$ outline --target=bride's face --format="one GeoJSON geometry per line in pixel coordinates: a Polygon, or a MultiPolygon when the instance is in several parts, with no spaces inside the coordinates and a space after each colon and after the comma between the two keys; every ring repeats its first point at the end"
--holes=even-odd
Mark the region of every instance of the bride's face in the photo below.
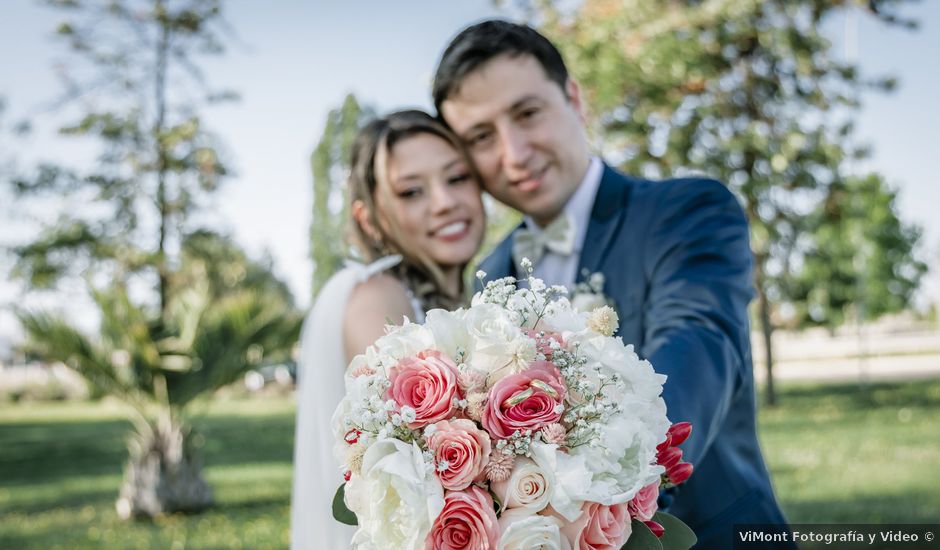
{"type": "Polygon", "coordinates": [[[387,178],[378,178],[375,200],[379,222],[385,231],[394,234],[405,252],[424,256],[445,268],[465,264],[475,255],[482,241],[484,230],[484,217],[479,186],[462,156],[448,142],[432,134],[422,133],[398,141],[390,151],[387,167],[387,178]]]}

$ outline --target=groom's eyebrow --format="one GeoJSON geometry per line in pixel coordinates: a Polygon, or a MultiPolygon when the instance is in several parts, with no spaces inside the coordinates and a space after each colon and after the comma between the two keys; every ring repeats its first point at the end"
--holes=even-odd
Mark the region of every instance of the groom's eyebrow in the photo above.
{"type": "MultiPolygon", "coordinates": [[[[532,102],[540,102],[541,98],[534,94],[529,94],[517,100],[510,105],[506,112],[513,113],[525,107],[532,102]]],[[[479,131],[488,129],[494,125],[494,121],[488,120],[475,124],[460,134],[461,138],[465,140],[469,138],[474,133],[479,131]]]]}
{"type": "Polygon", "coordinates": [[[530,94],[519,99],[512,104],[509,110],[511,111],[515,111],[523,107],[527,104],[534,101],[539,101],[540,99],[537,95],[530,94]]]}
{"type": "MultiPolygon", "coordinates": [[[[494,125],[493,120],[486,120],[475,124],[458,134],[462,140],[467,141],[477,132],[491,129],[494,125]]],[[[529,94],[513,102],[505,112],[514,113],[533,102],[540,102],[543,100],[537,95],[533,94],[529,94]]]]}
{"type": "Polygon", "coordinates": [[[514,115],[529,108],[536,107],[542,107],[546,104],[544,98],[534,94],[530,94],[521,98],[512,104],[508,112],[514,115]]]}

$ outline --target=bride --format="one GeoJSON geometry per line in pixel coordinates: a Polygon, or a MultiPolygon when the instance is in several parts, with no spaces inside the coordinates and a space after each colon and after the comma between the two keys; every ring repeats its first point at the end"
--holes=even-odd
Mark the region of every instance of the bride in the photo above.
{"type": "Polygon", "coordinates": [[[291,520],[291,545],[295,550],[311,548],[347,548],[355,528],[340,524],[332,518],[332,497],[344,478],[332,455],[333,437],[329,421],[344,392],[343,375],[348,362],[382,335],[387,322],[401,322],[404,317],[423,323],[425,311],[435,308],[456,309],[463,299],[462,271],[480,247],[485,225],[478,174],[457,137],[427,113],[411,110],[394,113],[363,127],[352,147],[349,181],[352,244],[366,264],[350,262],[326,283],[304,325],[301,341],[291,520]]]}

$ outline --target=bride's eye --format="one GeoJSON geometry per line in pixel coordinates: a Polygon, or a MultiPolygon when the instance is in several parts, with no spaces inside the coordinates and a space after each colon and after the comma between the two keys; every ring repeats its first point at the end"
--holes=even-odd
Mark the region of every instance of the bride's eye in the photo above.
{"type": "Polygon", "coordinates": [[[405,199],[409,199],[418,197],[422,191],[420,188],[414,187],[416,188],[409,188],[398,192],[397,194],[400,198],[405,199]]]}
{"type": "Polygon", "coordinates": [[[454,185],[466,182],[470,179],[470,173],[459,173],[461,174],[456,174],[448,178],[448,183],[454,185]]]}

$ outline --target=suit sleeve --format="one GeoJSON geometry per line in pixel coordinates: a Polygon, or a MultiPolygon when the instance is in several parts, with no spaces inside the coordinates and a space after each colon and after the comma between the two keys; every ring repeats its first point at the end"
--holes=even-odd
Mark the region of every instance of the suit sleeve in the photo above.
{"type": "Polygon", "coordinates": [[[736,199],[721,183],[711,180],[678,180],[663,184],[644,253],[646,274],[649,285],[643,313],[645,330],[643,352],[657,371],[668,376],[663,393],[671,422],[690,421],[693,425],[693,435],[683,446],[685,459],[695,464],[705,455],[724,422],[731,402],[744,377],[750,375],[747,305],[753,296],[752,277],[753,264],[746,219],[736,199]]]}

